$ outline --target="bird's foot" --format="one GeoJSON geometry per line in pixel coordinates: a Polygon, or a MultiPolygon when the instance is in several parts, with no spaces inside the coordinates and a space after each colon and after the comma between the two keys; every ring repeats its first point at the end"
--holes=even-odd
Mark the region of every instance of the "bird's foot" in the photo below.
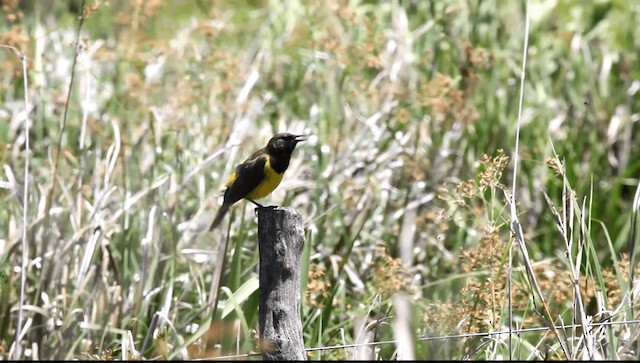
{"type": "Polygon", "coordinates": [[[280,207],[276,205],[265,206],[256,202],[253,200],[248,200],[250,201],[256,205],[256,207],[254,210],[255,215],[257,216],[260,209],[274,209],[280,207]]]}
{"type": "Polygon", "coordinates": [[[257,208],[264,208],[264,206],[251,199],[247,199],[251,202],[257,206],[257,208]]]}

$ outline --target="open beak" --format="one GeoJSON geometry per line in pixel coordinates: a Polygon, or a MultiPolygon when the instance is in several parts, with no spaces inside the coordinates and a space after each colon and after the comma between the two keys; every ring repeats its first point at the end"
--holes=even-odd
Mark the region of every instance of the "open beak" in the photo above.
{"type": "Polygon", "coordinates": [[[296,135],[294,139],[295,142],[299,142],[307,140],[309,136],[305,135],[296,135]]]}

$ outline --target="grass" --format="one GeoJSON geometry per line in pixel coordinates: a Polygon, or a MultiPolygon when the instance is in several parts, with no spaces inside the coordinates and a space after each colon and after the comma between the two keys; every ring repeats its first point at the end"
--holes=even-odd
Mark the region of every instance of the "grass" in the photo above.
{"type": "Polygon", "coordinates": [[[638,50],[640,7],[635,2],[604,0],[578,4],[561,0],[528,2],[530,19],[526,73],[521,93],[520,81],[527,3],[492,1],[196,1],[155,0],[124,2],[86,1],[61,2],[3,2],[0,43],[25,52],[28,83],[23,81],[22,63],[12,50],[1,48],[0,172],[0,354],[4,357],[39,359],[201,358],[260,352],[257,331],[257,227],[251,204],[238,203],[216,232],[206,232],[221,201],[220,190],[233,167],[280,130],[314,135],[297,149],[282,184],[265,202],[297,208],[306,220],[302,320],[309,359],[392,359],[396,357],[431,359],[559,359],[575,358],[636,359],[637,323],[620,324],[637,319],[634,245],[636,240],[638,172],[638,50]],[[211,320],[214,270],[225,259],[216,317],[211,320]],[[530,328],[561,326],[555,333],[530,328]],[[19,320],[24,334],[14,346],[19,320]],[[608,326],[583,327],[592,322],[609,322],[608,326]],[[521,122],[516,154],[516,119],[521,122]],[[222,241],[228,241],[226,252],[219,252],[222,241]],[[352,344],[349,348],[319,349],[352,344]]]}

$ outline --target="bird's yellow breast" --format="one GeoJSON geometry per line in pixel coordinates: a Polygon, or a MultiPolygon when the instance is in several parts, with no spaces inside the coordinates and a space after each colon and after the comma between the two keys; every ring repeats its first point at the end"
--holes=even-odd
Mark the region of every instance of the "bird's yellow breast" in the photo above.
{"type": "Polygon", "coordinates": [[[267,159],[264,168],[265,178],[252,192],[248,194],[246,198],[254,200],[264,198],[276,189],[280,183],[283,177],[284,173],[279,174],[272,168],[270,163],[270,159],[267,159]]]}

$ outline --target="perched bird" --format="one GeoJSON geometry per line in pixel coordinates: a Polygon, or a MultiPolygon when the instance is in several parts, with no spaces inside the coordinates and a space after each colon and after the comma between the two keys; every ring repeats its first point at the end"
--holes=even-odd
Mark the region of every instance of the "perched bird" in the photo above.
{"type": "Polygon", "coordinates": [[[263,198],[270,194],[280,183],[289,164],[292,153],[299,142],[306,140],[306,136],[287,133],[278,133],[270,139],[267,146],[256,151],[246,160],[237,166],[226,182],[226,188],[223,202],[209,230],[213,230],[219,225],[229,208],[238,201],[244,198],[261,207],[255,200],[263,198]]]}

